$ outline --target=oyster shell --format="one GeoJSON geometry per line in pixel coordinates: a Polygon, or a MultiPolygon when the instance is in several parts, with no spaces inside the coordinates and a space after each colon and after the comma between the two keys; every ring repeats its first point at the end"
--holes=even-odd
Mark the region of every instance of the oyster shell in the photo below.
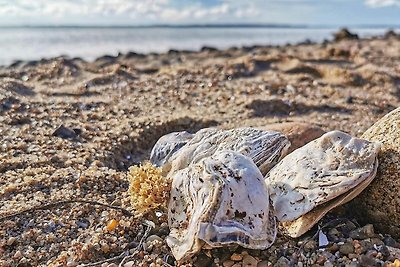
{"type": "Polygon", "coordinates": [[[171,195],[168,210],[168,216],[170,232],[167,242],[177,260],[182,261],[197,253],[205,244],[211,247],[218,247],[230,244],[238,244],[244,247],[255,249],[264,249],[268,247],[274,242],[276,235],[275,219],[270,208],[270,203],[263,176],[251,159],[239,153],[231,151],[218,151],[212,156],[205,157],[198,162],[176,172],[173,177],[171,195]]]}
{"type": "Polygon", "coordinates": [[[278,221],[283,222],[282,226],[291,237],[298,237],[307,231],[314,225],[330,210],[349,201],[361,192],[372,180],[376,174],[378,164],[377,157],[379,150],[379,144],[360,139],[354,138],[349,135],[339,131],[332,131],[296,150],[287,156],[281,161],[267,174],[265,179],[278,221]]]}
{"type": "Polygon", "coordinates": [[[252,128],[240,128],[228,130],[218,130],[214,128],[206,128],[197,132],[192,139],[187,142],[180,150],[175,153],[163,167],[164,171],[172,173],[185,168],[192,164],[198,163],[201,160],[212,155],[218,151],[226,150],[230,150],[238,152],[252,159],[264,175],[285,155],[291,142],[281,133],[273,131],[264,131],[252,128]]]}
{"type": "Polygon", "coordinates": [[[156,143],[153,148],[151,152],[150,158],[150,162],[154,165],[158,167],[162,166],[180,149],[191,139],[192,139],[194,135],[184,131],[180,132],[175,132],[167,134],[161,137],[156,143]]]}

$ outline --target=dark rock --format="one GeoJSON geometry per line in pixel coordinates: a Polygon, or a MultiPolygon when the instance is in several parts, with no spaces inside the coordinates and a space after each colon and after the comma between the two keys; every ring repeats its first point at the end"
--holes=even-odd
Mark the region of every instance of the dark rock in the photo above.
{"type": "Polygon", "coordinates": [[[347,28],[343,28],[334,34],[334,40],[337,41],[353,39],[359,39],[358,35],[350,32],[347,28]]]}
{"type": "Polygon", "coordinates": [[[68,128],[63,125],[60,125],[53,133],[52,135],[58,137],[65,139],[74,139],[76,138],[78,134],[72,129],[68,128]]]}
{"type": "Polygon", "coordinates": [[[346,96],[345,102],[348,104],[353,104],[354,102],[354,98],[352,96],[348,96],[347,98],[346,96]]]}
{"type": "Polygon", "coordinates": [[[214,264],[211,258],[210,258],[204,254],[200,254],[197,258],[195,262],[193,264],[194,267],[199,267],[210,266],[214,266],[211,264],[214,264]]]}
{"type": "Polygon", "coordinates": [[[383,240],[384,243],[386,243],[384,244],[388,246],[395,247],[396,243],[397,243],[395,239],[390,236],[385,236],[383,240]]]}
{"type": "Polygon", "coordinates": [[[218,51],[218,49],[213,47],[204,46],[201,48],[201,52],[214,52],[218,51]]]}
{"type": "Polygon", "coordinates": [[[391,29],[389,30],[384,34],[384,38],[386,39],[393,38],[399,38],[400,36],[400,35],[395,32],[395,31],[391,29]]]}

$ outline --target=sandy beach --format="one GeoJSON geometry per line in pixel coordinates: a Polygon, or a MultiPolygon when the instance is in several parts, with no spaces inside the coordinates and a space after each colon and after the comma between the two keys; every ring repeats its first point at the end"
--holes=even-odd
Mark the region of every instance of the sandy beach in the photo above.
{"type": "MultiPolygon", "coordinates": [[[[78,58],[61,57],[27,62],[17,62],[10,66],[0,67],[0,200],[0,218],[18,211],[58,201],[76,199],[95,201],[131,210],[128,193],[127,169],[149,158],[150,149],[162,135],[175,131],[187,130],[191,132],[213,126],[225,129],[244,126],[260,127],[277,122],[305,122],[314,124],[325,130],[341,130],[358,137],[377,120],[400,105],[400,36],[391,35],[368,39],[347,39],[319,44],[305,43],[296,45],[234,48],[221,51],[206,46],[199,52],[181,51],[170,51],[164,54],[143,54],[130,53],[113,56],[103,56],[90,63],[78,58]]],[[[174,261],[164,240],[169,231],[164,216],[153,218],[155,227],[147,238],[144,250],[138,246],[146,228],[142,220],[137,220],[118,210],[88,203],[72,203],[27,213],[0,221],[0,266],[75,266],[106,260],[129,251],[137,253],[128,266],[174,266],[174,261]]],[[[300,239],[278,238],[278,242],[266,251],[250,251],[238,247],[202,253],[186,266],[303,266],[387,266],[395,260],[393,252],[373,250],[373,245],[400,249],[400,244],[386,235],[367,227],[369,234],[357,240],[348,233],[365,228],[341,209],[325,219],[347,218],[344,224],[332,226],[338,233],[338,239],[324,251],[319,250],[314,241],[305,243],[305,239],[315,234],[315,230],[300,239]],[[349,243],[354,247],[348,251],[342,247],[349,243]]],[[[120,259],[112,265],[112,261],[97,266],[118,266],[120,259]]]]}

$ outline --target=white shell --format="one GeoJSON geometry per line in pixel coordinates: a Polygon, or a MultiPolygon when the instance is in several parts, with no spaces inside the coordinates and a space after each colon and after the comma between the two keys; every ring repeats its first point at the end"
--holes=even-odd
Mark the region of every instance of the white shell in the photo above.
{"type": "Polygon", "coordinates": [[[252,128],[240,128],[229,130],[218,130],[214,128],[208,128],[198,131],[191,140],[176,153],[171,157],[165,169],[173,173],[187,167],[192,164],[200,162],[201,159],[211,156],[218,151],[227,150],[231,150],[242,154],[251,158],[263,174],[266,174],[286,153],[291,142],[281,133],[273,131],[264,131],[252,128]]]}
{"type": "Polygon", "coordinates": [[[175,257],[179,261],[184,260],[195,254],[206,244],[213,248],[231,244],[236,244],[253,249],[264,249],[268,247],[274,242],[276,235],[275,217],[270,214],[272,211],[267,191],[264,184],[263,176],[251,159],[236,152],[230,151],[219,151],[212,156],[204,158],[199,162],[177,172],[173,177],[171,196],[168,209],[168,217],[170,229],[170,234],[167,241],[175,257]]]}
{"type": "Polygon", "coordinates": [[[193,138],[194,135],[184,131],[181,132],[176,132],[170,133],[161,137],[156,143],[151,151],[150,160],[153,165],[160,167],[164,165],[174,154],[186,144],[189,140],[193,138]]]}
{"type": "Polygon", "coordinates": [[[339,131],[332,131],[296,150],[287,156],[281,161],[267,174],[265,179],[277,218],[280,222],[291,222],[283,225],[291,229],[289,234],[294,237],[298,236],[310,229],[323,215],[339,204],[330,201],[337,201],[343,204],[356,196],[355,192],[359,192],[356,187],[366,187],[372,180],[376,173],[377,165],[377,155],[379,151],[379,144],[360,139],[354,138],[349,135],[339,131]],[[298,221],[295,228],[290,223],[310,212],[308,220],[298,221]]]}

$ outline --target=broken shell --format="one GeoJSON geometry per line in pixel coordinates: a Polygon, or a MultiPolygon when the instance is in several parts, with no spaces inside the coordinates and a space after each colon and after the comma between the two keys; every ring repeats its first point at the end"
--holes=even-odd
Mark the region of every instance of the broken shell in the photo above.
{"type": "Polygon", "coordinates": [[[349,135],[339,131],[332,131],[296,150],[287,156],[274,167],[266,176],[265,182],[268,188],[270,196],[274,206],[275,214],[288,234],[293,237],[298,237],[307,231],[314,225],[330,210],[351,200],[363,190],[375,177],[378,165],[377,156],[379,149],[379,144],[360,139],[354,138],[349,135]]]}
{"type": "Polygon", "coordinates": [[[211,156],[218,151],[227,150],[238,152],[252,159],[259,168],[262,174],[266,174],[286,153],[291,142],[281,133],[273,131],[264,131],[252,128],[240,128],[228,130],[218,130],[214,128],[207,128],[196,133],[192,139],[171,157],[168,163],[163,167],[164,171],[172,173],[185,168],[192,164],[198,163],[204,158],[211,156]]]}
{"type": "Polygon", "coordinates": [[[167,242],[177,260],[182,261],[197,253],[205,244],[212,248],[232,244],[238,244],[244,247],[254,249],[264,249],[268,247],[274,242],[276,235],[275,219],[271,212],[269,197],[263,181],[263,176],[251,159],[236,152],[230,151],[219,151],[212,156],[204,158],[199,162],[179,171],[174,175],[168,211],[168,216],[170,232],[167,242]]]}
{"type": "Polygon", "coordinates": [[[192,139],[194,135],[184,131],[180,132],[176,132],[170,133],[161,137],[156,143],[151,151],[150,160],[153,165],[160,167],[164,165],[171,157],[191,139],[192,139]]]}

